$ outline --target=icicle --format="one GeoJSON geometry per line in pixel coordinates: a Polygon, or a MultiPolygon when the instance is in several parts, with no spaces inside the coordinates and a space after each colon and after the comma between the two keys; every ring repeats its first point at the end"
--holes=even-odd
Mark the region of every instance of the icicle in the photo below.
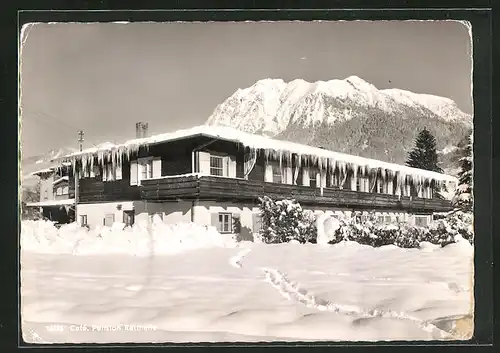
{"type": "Polygon", "coordinates": [[[111,159],[112,170],[115,170],[116,168],[117,157],[114,149],[113,151],[112,149],[111,153],[111,157],[112,161],[111,159]]]}

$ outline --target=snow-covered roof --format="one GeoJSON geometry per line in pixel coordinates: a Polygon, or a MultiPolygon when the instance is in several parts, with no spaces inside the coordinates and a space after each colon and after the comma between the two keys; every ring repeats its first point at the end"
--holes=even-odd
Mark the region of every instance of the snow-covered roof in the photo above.
{"type": "Polygon", "coordinates": [[[35,171],[29,174],[32,175],[37,175],[46,173],[50,173],[54,171],[55,168],[45,168],[47,169],[43,169],[35,171]]]}
{"type": "Polygon", "coordinates": [[[47,168],[38,170],[31,173],[29,174],[32,175],[37,175],[46,173],[50,173],[54,171],[62,166],[64,166],[68,167],[72,165],[71,162],[63,162],[59,164],[54,164],[54,165],[47,168]]]}
{"type": "Polygon", "coordinates": [[[54,185],[62,181],[68,181],[69,179],[69,177],[68,176],[64,176],[60,178],[59,178],[51,183],[54,185]]]}
{"type": "Polygon", "coordinates": [[[447,175],[430,171],[358,156],[346,154],[283,140],[273,139],[268,137],[241,131],[230,127],[201,125],[190,128],[167,133],[160,134],[149,137],[129,140],[121,144],[108,144],[104,147],[94,147],[70,154],[59,160],[67,162],[77,159],[86,160],[91,159],[96,156],[101,160],[106,156],[116,161],[117,156],[125,155],[129,156],[133,152],[137,151],[140,147],[173,141],[196,136],[205,136],[211,138],[218,139],[240,143],[246,147],[266,150],[278,152],[293,153],[304,157],[308,156],[321,159],[326,159],[338,161],[362,167],[367,166],[370,168],[380,168],[398,172],[403,175],[415,176],[443,181],[449,181],[456,182],[457,178],[447,175]]]}
{"type": "Polygon", "coordinates": [[[58,200],[49,200],[31,203],[27,203],[27,206],[34,207],[53,206],[72,205],[75,203],[75,199],[62,199],[58,200]]]}

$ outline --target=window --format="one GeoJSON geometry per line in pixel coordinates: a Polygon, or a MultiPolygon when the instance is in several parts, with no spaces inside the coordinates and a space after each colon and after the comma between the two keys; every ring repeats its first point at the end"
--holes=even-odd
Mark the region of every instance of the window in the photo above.
{"type": "Polygon", "coordinates": [[[139,161],[139,163],[141,166],[141,180],[150,179],[152,179],[153,175],[153,160],[151,159],[146,159],[148,160],[143,160],[139,161]]]}
{"type": "MultiPolygon", "coordinates": [[[[140,158],[136,161],[130,162],[130,185],[141,185],[141,181],[156,178],[161,177],[162,173],[162,161],[160,157],[148,157],[144,158],[140,158]]],[[[116,180],[122,180],[122,170],[121,166],[115,170],[116,176],[116,180]]]]}
{"type": "Polygon", "coordinates": [[[81,215],[79,216],[80,220],[80,226],[87,226],[88,222],[87,224],[87,215],[81,215]]]}
{"type": "Polygon", "coordinates": [[[135,215],[134,211],[123,211],[123,223],[127,226],[131,226],[134,224],[135,220],[135,215]]]}
{"type": "Polygon", "coordinates": [[[391,223],[392,219],[392,217],[390,216],[385,216],[385,223],[391,223]]]}
{"type": "Polygon", "coordinates": [[[48,190],[44,190],[44,199],[47,200],[48,198],[48,190]]]}
{"type": "Polygon", "coordinates": [[[315,169],[311,168],[309,171],[309,176],[310,186],[315,188],[316,186],[317,188],[317,172],[319,172],[315,169]]]}
{"type": "Polygon", "coordinates": [[[210,158],[210,175],[217,176],[223,176],[225,175],[224,170],[224,157],[220,156],[215,156],[211,155],[210,158]]]}
{"type": "Polygon", "coordinates": [[[231,233],[232,231],[232,214],[230,213],[219,213],[219,228],[221,233],[231,233]]]}
{"type": "Polygon", "coordinates": [[[68,186],[64,186],[62,189],[62,194],[64,195],[68,195],[69,193],[69,188],[68,186]]]}
{"type": "MultiPolygon", "coordinates": [[[[108,181],[121,180],[122,178],[122,168],[121,164],[116,164],[113,168],[113,164],[108,164],[103,167],[102,181],[108,181]]],[[[99,172],[93,172],[91,173],[91,177],[96,176],[94,175],[99,175],[99,172]]],[[[98,168],[97,171],[99,170],[98,168]]]]}
{"type": "Polygon", "coordinates": [[[62,187],[57,187],[56,191],[56,195],[58,196],[62,195],[62,187]]]}
{"type": "Polygon", "coordinates": [[[377,216],[377,221],[380,223],[384,223],[384,216],[377,216]]]}
{"type": "Polygon", "coordinates": [[[113,224],[115,219],[114,214],[106,214],[104,220],[104,226],[111,227],[113,224]]]}
{"type": "Polygon", "coordinates": [[[90,169],[88,168],[87,167],[85,171],[81,170],[78,172],[80,177],[80,179],[87,178],[91,177],[90,176],[90,169]]]}
{"type": "Polygon", "coordinates": [[[426,227],[428,223],[428,217],[426,216],[415,216],[415,226],[422,227],[426,227]]]}
{"type": "Polygon", "coordinates": [[[337,181],[337,177],[335,173],[333,172],[329,174],[329,186],[334,187],[335,185],[336,187],[338,183],[337,181]]]}
{"type": "Polygon", "coordinates": [[[273,182],[274,183],[282,183],[283,181],[282,175],[282,171],[280,168],[279,164],[275,163],[273,164],[272,164],[273,182]]]}

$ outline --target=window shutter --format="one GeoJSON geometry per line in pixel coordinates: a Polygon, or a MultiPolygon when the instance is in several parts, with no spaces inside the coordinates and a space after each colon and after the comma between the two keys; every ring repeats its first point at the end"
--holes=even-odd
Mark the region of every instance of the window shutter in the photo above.
{"type": "Polygon", "coordinates": [[[309,171],[309,169],[305,167],[304,167],[302,171],[302,185],[306,186],[310,186],[309,171]]]}
{"type": "Polygon", "coordinates": [[[210,154],[206,152],[199,151],[197,152],[198,156],[198,162],[199,164],[198,169],[199,173],[207,175],[210,175],[210,154]]]}
{"type": "Polygon", "coordinates": [[[293,184],[293,178],[292,167],[290,166],[286,166],[285,169],[285,183],[291,185],[293,184]]]}
{"type": "Polygon", "coordinates": [[[111,227],[113,224],[115,220],[114,218],[114,214],[106,214],[103,221],[104,226],[111,227]]]}
{"type": "Polygon", "coordinates": [[[320,174],[321,180],[321,187],[325,188],[327,185],[327,172],[326,170],[322,170],[320,174]]]}
{"type": "Polygon", "coordinates": [[[219,221],[219,214],[217,213],[211,213],[211,225],[216,228],[219,233],[221,230],[221,223],[219,221]]]}
{"type": "Polygon", "coordinates": [[[260,232],[262,228],[262,219],[260,214],[258,213],[253,213],[252,216],[252,232],[255,233],[260,233],[260,232]]]}
{"type": "Polygon", "coordinates": [[[267,182],[273,182],[273,169],[271,164],[269,163],[268,162],[265,166],[265,176],[264,181],[267,182]]]}
{"type": "Polygon", "coordinates": [[[122,166],[121,164],[117,164],[116,167],[115,174],[116,172],[116,180],[122,180],[122,166]]]}
{"type": "Polygon", "coordinates": [[[155,158],[152,163],[153,170],[152,173],[152,177],[154,178],[158,178],[162,176],[162,162],[161,158],[155,158]]]}
{"type": "Polygon", "coordinates": [[[137,161],[132,161],[130,164],[130,185],[137,185],[138,183],[138,166],[137,161]]]}
{"type": "Polygon", "coordinates": [[[102,181],[107,181],[108,177],[108,172],[107,165],[104,165],[103,168],[102,177],[102,181]]]}
{"type": "Polygon", "coordinates": [[[233,156],[229,156],[228,159],[228,164],[229,162],[228,169],[228,174],[227,176],[232,178],[236,178],[236,158],[233,156]]]}
{"type": "Polygon", "coordinates": [[[232,216],[232,220],[231,225],[233,229],[231,229],[232,233],[234,230],[234,233],[239,234],[241,233],[241,219],[240,214],[236,213],[233,213],[232,216]]]}
{"type": "Polygon", "coordinates": [[[113,172],[113,168],[112,164],[108,164],[107,167],[107,180],[109,181],[113,181],[114,179],[113,172]]]}

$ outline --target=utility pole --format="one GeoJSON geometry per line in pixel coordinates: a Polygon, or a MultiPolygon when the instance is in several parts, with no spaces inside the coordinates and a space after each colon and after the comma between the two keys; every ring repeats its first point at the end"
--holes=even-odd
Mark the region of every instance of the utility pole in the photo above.
{"type": "MultiPolygon", "coordinates": [[[[75,181],[75,203],[74,207],[75,211],[75,222],[79,223],[78,222],[78,218],[77,207],[79,199],[79,170],[78,170],[76,162],[75,163],[74,175],[75,181]]],[[[79,149],[80,153],[83,150],[84,132],[80,130],[78,133],[78,137],[79,149]]]]}

